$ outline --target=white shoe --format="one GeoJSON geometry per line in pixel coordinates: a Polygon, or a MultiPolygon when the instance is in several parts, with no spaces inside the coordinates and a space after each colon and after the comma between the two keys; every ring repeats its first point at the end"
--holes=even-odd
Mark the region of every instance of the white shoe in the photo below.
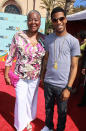
{"type": "Polygon", "coordinates": [[[32,125],[29,123],[27,126],[27,131],[32,131],[32,125]]]}
{"type": "Polygon", "coordinates": [[[44,126],[43,129],[39,130],[42,131],[53,131],[53,129],[50,129],[46,126],[44,126]]]}

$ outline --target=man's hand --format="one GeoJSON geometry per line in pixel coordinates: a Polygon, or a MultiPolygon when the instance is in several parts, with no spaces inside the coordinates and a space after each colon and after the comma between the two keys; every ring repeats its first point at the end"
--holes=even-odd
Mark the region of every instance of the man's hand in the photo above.
{"type": "Polygon", "coordinates": [[[70,96],[70,92],[66,87],[62,92],[61,98],[63,101],[68,100],[68,99],[70,96]]]}
{"type": "Polygon", "coordinates": [[[86,69],[82,69],[82,74],[85,75],[86,71],[86,69]]]}

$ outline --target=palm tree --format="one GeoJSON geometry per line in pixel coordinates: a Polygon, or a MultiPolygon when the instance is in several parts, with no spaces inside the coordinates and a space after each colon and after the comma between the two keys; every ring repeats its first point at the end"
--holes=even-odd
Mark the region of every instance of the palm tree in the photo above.
{"type": "Polygon", "coordinates": [[[68,12],[70,8],[70,4],[76,0],[41,0],[41,6],[40,7],[44,9],[46,9],[47,13],[47,18],[45,19],[49,19],[50,17],[51,10],[55,7],[58,6],[58,3],[65,3],[65,5],[61,8],[63,8],[67,11],[65,12],[68,12]]]}
{"type": "Polygon", "coordinates": [[[39,6],[43,9],[46,9],[47,13],[47,19],[50,19],[50,15],[51,11],[54,7],[57,0],[41,0],[41,6],[39,6]]]}
{"type": "Polygon", "coordinates": [[[55,6],[55,2],[56,4],[57,0],[41,0],[41,6],[39,6],[43,9],[46,9],[47,13],[46,15],[46,19],[45,32],[47,35],[50,31],[51,29],[52,31],[52,26],[50,18],[51,11],[55,6]]]}
{"type": "Polygon", "coordinates": [[[70,7],[70,5],[73,0],[66,0],[65,3],[65,7],[64,8],[66,12],[68,12],[70,7]]]}

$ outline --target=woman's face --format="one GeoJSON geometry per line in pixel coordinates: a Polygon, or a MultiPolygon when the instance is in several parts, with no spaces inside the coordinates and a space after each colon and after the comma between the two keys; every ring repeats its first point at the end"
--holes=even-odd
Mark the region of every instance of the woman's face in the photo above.
{"type": "Polygon", "coordinates": [[[31,12],[33,13],[29,14],[29,17],[27,23],[28,27],[30,32],[37,32],[40,26],[41,22],[41,20],[40,15],[35,12],[31,12]]]}

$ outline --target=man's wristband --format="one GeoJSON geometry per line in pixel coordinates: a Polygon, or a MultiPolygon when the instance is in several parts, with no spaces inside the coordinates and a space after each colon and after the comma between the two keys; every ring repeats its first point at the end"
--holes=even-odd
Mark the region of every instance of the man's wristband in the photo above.
{"type": "Polygon", "coordinates": [[[66,86],[67,89],[71,92],[72,91],[72,87],[66,86]]]}

